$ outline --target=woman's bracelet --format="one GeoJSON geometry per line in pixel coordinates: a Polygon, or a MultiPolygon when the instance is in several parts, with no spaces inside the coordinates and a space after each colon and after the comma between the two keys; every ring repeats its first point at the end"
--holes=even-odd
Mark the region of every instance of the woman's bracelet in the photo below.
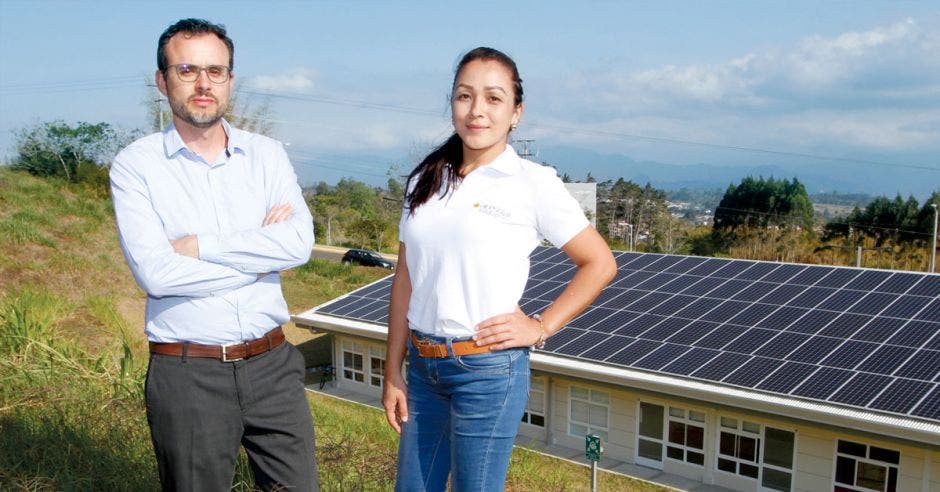
{"type": "Polygon", "coordinates": [[[540,350],[544,349],[546,341],[546,333],[544,327],[544,323],[541,315],[537,313],[532,315],[531,314],[531,318],[538,321],[539,325],[540,334],[538,339],[532,347],[534,349],[540,350]]]}

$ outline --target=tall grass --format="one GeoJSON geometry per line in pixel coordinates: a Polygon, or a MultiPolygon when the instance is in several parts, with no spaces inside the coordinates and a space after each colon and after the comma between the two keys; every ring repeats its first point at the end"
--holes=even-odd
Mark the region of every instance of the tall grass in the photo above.
{"type": "MultiPolygon", "coordinates": [[[[88,354],[77,341],[62,336],[55,327],[72,312],[73,307],[48,291],[33,287],[6,294],[0,301],[0,423],[0,482],[10,488],[33,490],[47,489],[66,490],[153,488],[154,478],[151,454],[138,445],[146,432],[146,423],[141,411],[141,390],[142,370],[131,352],[125,349],[117,364],[109,364],[107,352],[97,355],[88,354]]],[[[127,346],[126,341],[117,341],[119,345],[127,346]]]]}
{"type": "MultiPolygon", "coordinates": [[[[146,418],[143,389],[148,354],[141,327],[127,321],[141,315],[143,295],[134,284],[118,248],[109,200],[78,186],[54,179],[43,180],[0,167],[0,414],[0,490],[159,490],[159,482],[146,418]]],[[[390,490],[393,480],[397,439],[379,411],[321,396],[312,396],[321,486],[325,490],[390,490]]],[[[306,309],[389,274],[381,269],[349,266],[315,259],[302,267],[282,274],[285,296],[292,311],[306,309]]],[[[539,455],[516,450],[510,472],[509,490],[583,490],[584,469],[539,455]]],[[[244,452],[237,461],[232,490],[249,492],[254,484],[244,452]]],[[[638,490],[633,483],[617,477],[606,490],[638,490]]]]}

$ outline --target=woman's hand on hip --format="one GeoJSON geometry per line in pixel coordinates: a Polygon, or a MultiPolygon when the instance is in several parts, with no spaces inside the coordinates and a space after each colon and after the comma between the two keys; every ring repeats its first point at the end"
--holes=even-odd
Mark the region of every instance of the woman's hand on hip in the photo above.
{"type": "Polygon", "coordinates": [[[400,374],[391,375],[386,374],[384,380],[382,402],[388,423],[397,433],[401,434],[401,424],[408,421],[407,398],[407,386],[400,374]]]}
{"type": "Polygon", "coordinates": [[[472,337],[478,346],[492,345],[491,350],[500,350],[515,347],[525,347],[534,345],[542,335],[542,330],[539,321],[529,317],[517,306],[513,313],[494,316],[483,321],[477,325],[477,333],[472,337]]]}

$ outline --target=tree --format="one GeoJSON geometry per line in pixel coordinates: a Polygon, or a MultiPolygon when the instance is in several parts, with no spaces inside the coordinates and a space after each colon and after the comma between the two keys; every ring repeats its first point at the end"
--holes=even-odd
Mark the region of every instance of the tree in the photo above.
{"type": "Polygon", "coordinates": [[[762,177],[755,179],[748,175],[738,186],[730,185],[715,212],[713,228],[716,232],[731,233],[742,227],[764,229],[773,228],[786,230],[796,228],[807,230],[811,229],[813,221],[813,207],[805,188],[795,177],[791,180],[776,180],[772,177],[766,180],[762,177]]]}
{"type": "Polygon", "coordinates": [[[921,208],[916,199],[912,196],[905,200],[898,194],[893,200],[886,197],[878,197],[868,203],[864,210],[857,207],[844,219],[831,221],[826,224],[824,240],[830,240],[840,238],[848,240],[853,238],[857,245],[867,239],[873,240],[875,248],[887,245],[912,244],[928,240],[933,228],[933,213],[930,203],[940,203],[940,192],[934,192],[921,208]]]}
{"type": "Polygon", "coordinates": [[[710,249],[698,241],[694,249],[721,251],[743,258],[785,261],[795,261],[797,247],[813,237],[813,206],[803,185],[795,178],[788,180],[765,179],[748,176],[737,185],[729,186],[715,211],[711,239],[713,243],[710,249]]]}
{"type": "Polygon", "coordinates": [[[334,186],[321,182],[317,184],[308,200],[313,211],[319,241],[324,241],[328,244],[344,244],[348,246],[363,247],[379,250],[393,248],[397,244],[395,232],[400,217],[402,193],[400,180],[389,177],[388,189],[377,187],[372,187],[350,178],[343,178],[334,186]]]}
{"type": "Polygon", "coordinates": [[[598,208],[597,212],[598,230],[612,240],[628,244],[636,244],[645,239],[648,250],[672,250],[675,245],[673,236],[659,234],[664,230],[657,230],[659,225],[668,223],[668,212],[665,199],[666,195],[664,191],[655,188],[648,183],[643,187],[619,177],[616,182],[606,181],[597,185],[598,208]]]}
{"type": "Polygon", "coordinates": [[[115,154],[138,135],[136,131],[127,131],[116,128],[107,123],[94,123],[80,122],[73,126],[59,120],[23,128],[16,133],[16,144],[17,154],[11,167],[40,176],[58,176],[72,182],[86,182],[107,187],[107,167],[115,154]]]}

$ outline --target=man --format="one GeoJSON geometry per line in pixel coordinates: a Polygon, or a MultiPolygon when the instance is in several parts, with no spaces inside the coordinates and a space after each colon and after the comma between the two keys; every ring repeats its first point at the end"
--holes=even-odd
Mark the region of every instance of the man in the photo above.
{"type": "Polygon", "coordinates": [[[223,119],[232,91],[233,44],[223,26],[196,19],[184,19],[169,27],[159,39],[156,84],[169,101],[173,114],[173,126],[138,140],[117,154],[109,174],[121,246],[132,273],[147,295],[146,328],[151,354],[146,385],[147,413],[163,490],[230,491],[239,444],[246,449],[259,489],[317,490],[313,422],[303,386],[304,362],[298,350],[285,341],[280,325],[289,319],[278,272],[307,262],[314,241],[312,219],[283,146],[272,139],[233,128],[223,119]]]}

